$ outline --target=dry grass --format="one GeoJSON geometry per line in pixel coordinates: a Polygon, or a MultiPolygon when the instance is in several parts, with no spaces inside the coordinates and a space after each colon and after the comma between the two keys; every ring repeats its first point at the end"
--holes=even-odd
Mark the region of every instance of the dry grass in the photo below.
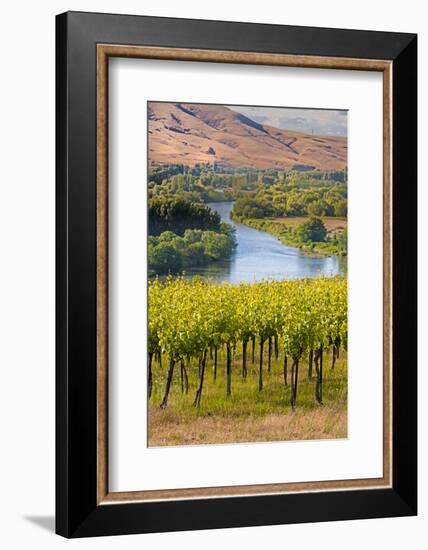
{"type": "MultiPolygon", "coordinates": [[[[322,217],[322,220],[328,232],[336,231],[340,229],[345,229],[347,226],[347,218],[327,217],[322,217]]],[[[309,216],[298,216],[296,217],[282,217],[272,218],[272,221],[286,226],[293,227],[297,226],[309,220],[309,216]]]]}
{"type": "Polygon", "coordinates": [[[278,441],[343,438],[347,437],[347,417],[346,410],[338,407],[329,406],[310,411],[300,410],[293,411],[288,410],[281,414],[269,414],[260,418],[254,418],[250,416],[246,418],[228,418],[226,422],[224,417],[201,417],[186,420],[159,409],[152,410],[150,416],[150,446],[183,445],[278,441]]]}
{"type": "Polygon", "coordinates": [[[151,165],[177,163],[192,166],[198,163],[212,163],[216,161],[222,165],[235,168],[254,167],[265,169],[292,169],[297,165],[305,165],[324,170],[343,170],[347,163],[347,139],[343,137],[332,137],[311,135],[293,130],[276,128],[267,125],[256,128],[243,120],[242,115],[222,105],[184,104],[157,102],[150,102],[149,133],[149,156],[151,165]]]}
{"type": "Polygon", "coordinates": [[[330,371],[330,358],[325,354],[324,365],[323,406],[315,401],[315,381],[308,379],[308,363],[302,362],[299,372],[297,408],[294,412],[290,406],[290,386],[283,385],[282,358],[273,361],[271,374],[264,371],[264,387],[262,392],[258,391],[257,372],[257,355],[255,365],[249,364],[248,379],[243,380],[241,374],[241,356],[239,349],[233,361],[232,395],[227,398],[225,390],[224,356],[220,353],[217,379],[214,383],[211,364],[207,367],[201,407],[194,407],[193,402],[198,381],[197,367],[193,366],[189,369],[189,394],[181,392],[179,369],[175,371],[168,407],[164,410],[160,409],[167,369],[156,364],[154,370],[154,387],[149,409],[149,445],[153,446],[227,443],[345,438],[347,434],[347,358],[345,352],[341,353],[334,370],[330,371]]]}

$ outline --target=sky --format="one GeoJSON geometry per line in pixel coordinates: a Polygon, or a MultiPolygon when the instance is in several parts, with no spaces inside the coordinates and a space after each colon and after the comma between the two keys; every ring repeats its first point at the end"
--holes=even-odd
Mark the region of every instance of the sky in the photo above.
{"type": "Polygon", "coordinates": [[[229,106],[228,107],[244,115],[258,123],[271,125],[283,129],[287,129],[328,136],[347,136],[347,110],[341,110],[308,109],[296,108],[266,107],[229,106]]]}

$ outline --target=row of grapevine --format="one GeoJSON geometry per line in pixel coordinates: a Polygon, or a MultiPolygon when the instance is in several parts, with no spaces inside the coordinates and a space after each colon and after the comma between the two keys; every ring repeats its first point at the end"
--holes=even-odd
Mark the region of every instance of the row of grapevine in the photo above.
{"type": "Polygon", "coordinates": [[[195,407],[201,403],[208,352],[214,359],[214,378],[216,374],[218,349],[226,348],[226,393],[230,396],[232,389],[232,353],[238,342],[242,345],[242,377],[247,376],[247,349],[251,342],[253,359],[256,344],[259,352],[258,384],[259,391],[263,391],[263,373],[264,361],[269,372],[273,351],[278,358],[279,349],[283,353],[284,383],[288,385],[288,374],[290,374],[291,406],[296,408],[299,367],[299,362],[304,356],[309,358],[310,376],[314,363],[316,374],[315,398],[322,404],[323,354],[324,350],[332,350],[333,365],[340,347],[347,348],[347,283],[344,277],[306,279],[286,281],[268,281],[250,284],[217,284],[198,278],[190,280],[169,277],[164,280],[155,279],[149,283],[148,393],[150,397],[153,382],[152,365],[154,357],[168,360],[168,373],[161,407],[166,408],[175,365],[180,365],[182,385],[187,386],[186,364],[197,360],[199,372],[199,384],[194,401],[195,407]]]}

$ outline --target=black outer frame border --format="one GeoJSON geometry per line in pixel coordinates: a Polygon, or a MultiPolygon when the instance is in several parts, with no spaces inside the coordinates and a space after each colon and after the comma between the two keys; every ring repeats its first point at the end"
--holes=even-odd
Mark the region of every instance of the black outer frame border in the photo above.
{"type": "Polygon", "coordinates": [[[409,34],[136,16],[67,12],[56,17],[56,533],[66,537],[78,537],[327,521],[416,515],[417,511],[417,259],[417,35],[409,34]],[[157,46],[389,60],[393,61],[393,423],[393,488],[355,490],[137,503],[97,505],[96,360],[96,43],[157,46]]]}

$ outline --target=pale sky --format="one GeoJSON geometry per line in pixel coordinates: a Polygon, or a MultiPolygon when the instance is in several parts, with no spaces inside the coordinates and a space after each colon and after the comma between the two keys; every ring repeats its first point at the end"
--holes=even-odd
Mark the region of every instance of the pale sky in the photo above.
{"type": "Polygon", "coordinates": [[[271,125],[283,129],[287,129],[299,131],[321,135],[332,136],[347,136],[347,110],[341,110],[307,109],[298,108],[264,107],[227,106],[231,109],[243,114],[258,123],[271,125]]]}

